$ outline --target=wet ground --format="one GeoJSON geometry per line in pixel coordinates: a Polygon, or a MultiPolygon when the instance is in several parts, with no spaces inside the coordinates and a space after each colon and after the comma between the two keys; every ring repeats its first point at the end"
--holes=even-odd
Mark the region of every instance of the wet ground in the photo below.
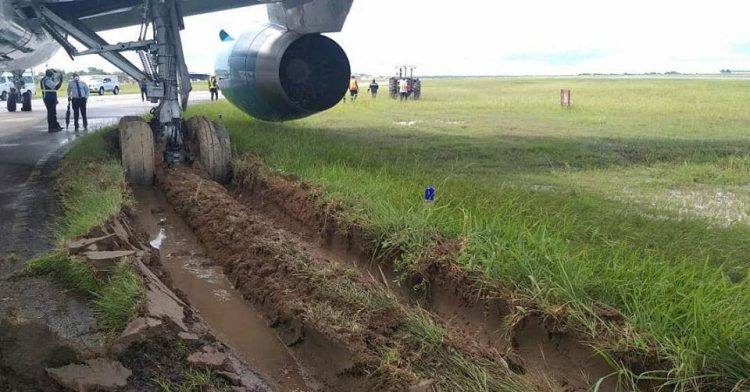
{"type": "MultiPolygon", "coordinates": [[[[99,341],[100,336],[96,329],[94,316],[87,302],[64,289],[61,285],[44,278],[16,277],[29,259],[40,255],[51,249],[54,243],[53,229],[59,212],[53,187],[53,172],[70,144],[78,135],[74,133],[72,123],[69,131],[53,134],[47,133],[46,114],[42,100],[34,100],[33,105],[34,111],[10,113],[0,107],[0,320],[9,319],[28,320],[49,326],[54,333],[89,347],[99,341]]],[[[89,103],[89,128],[92,132],[103,126],[114,124],[123,116],[146,113],[152,105],[141,101],[139,95],[106,96],[92,97],[89,103]]],[[[58,120],[64,125],[66,107],[58,104],[58,120]]],[[[209,96],[203,93],[196,93],[192,100],[206,100],[209,96]]],[[[0,362],[0,374],[4,366],[0,362]]]]}
{"type": "Polygon", "coordinates": [[[279,391],[299,392],[308,391],[308,383],[298,363],[261,314],[248,304],[225,276],[220,267],[206,256],[206,251],[187,225],[168,203],[160,191],[152,187],[142,187],[133,190],[137,205],[136,223],[150,235],[151,246],[159,249],[162,267],[170,276],[172,287],[184,293],[192,308],[196,310],[218,339],[232,348],[279,391]]]}

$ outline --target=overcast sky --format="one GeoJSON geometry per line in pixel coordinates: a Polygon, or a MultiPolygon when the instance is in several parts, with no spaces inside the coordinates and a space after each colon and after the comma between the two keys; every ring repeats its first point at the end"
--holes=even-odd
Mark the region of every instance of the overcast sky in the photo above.
{"type": "MultiPolygon", "coordinates": [[[[589,72],[612,73],[630,73],[676,71],[688,73],[715,73],[722,69],[750,69],[750,2],[746,0],[710,1],[706,0],[547,0],[504,1],[480,0],[354,0],[353,8],[343,32],[331,35],[349,54],[354,72],[387,75],[399,64],[414,64],[421,75],[559,75],[589,72]]],[[[187,18],[183,37],[190,71],[208,73],[213,71],[219,30],[223,28],[235,36],[241,34],[249,24],[267,22],[264,5],[187,18]]],[[[48,65],[69,70],[84,69],[90,65],[113,70],[105,61],[92,57],[82,57],[73,62],[60,52],[48,65]]],[[[137,27],[103,33],[112,42],[134,40],[137,35],[137,27]]]]}

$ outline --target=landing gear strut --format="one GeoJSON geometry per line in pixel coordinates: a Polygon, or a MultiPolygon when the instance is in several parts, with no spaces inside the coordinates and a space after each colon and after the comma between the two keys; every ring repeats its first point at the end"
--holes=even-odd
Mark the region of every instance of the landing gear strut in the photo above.
{"type": "MultiPolygon", "coordinates": [[[[144,0],[142,7],[143,22],[138,40],[131,42],[110,45],[102,38],[79,21],[65,20],[46,7],[40,5],[37,11],[44,27],[63,47],[71,57],[97,53],[138,81],[147,79],[148,100],[159,104],[152,109],[154,140],[165,143],[163,159],[169,166],[189,161],[186,148],[187,130],[182,120],[182,112],[186,109],[189,96],[192,88],[187,67],[185,63],[180,31],[184,25],[180,7],[181,0],[164,0],[158,1],[144,0]],[[123,51],[137,51],[143,66],[141,70],[119,53],[123,51]],[[84,51],[80,51],[68,41],[68,36],[78,41],[88,48],[84,51]],[[152,32],[152,39],[147,39],[150,28],[152,32]]],[[[128,133],[135,132],[135,137],[121,137],[121,142],[128,142],[132,139],[136,145],[143,144],[142,126],[121,124],[120,131],[128,133]]],[[[123,145],[123,157],[126,167],[130,167],[131,160],[145,160],[144,165],[149,163],[148,157],[138,156],[124,152],[128,149],[123,145]]],[[[217,126],[209,127],[212,140],[225,140],[217,131],[217,126]]],[[[224,179],[228,174],[227,169],[216,170],[216,179],[224,179]]],[[[133,180],[140,183],[149,175],[137,174],[133,180]]],[[[214,147],[204,146],[201,150],[201,154],[208,154],[207,149],[214,147]]],[[[133,172],[141,173],[143,171],[133,169],[133,172]]],[[[221,142],[216,146],[225,146],[221,142]]],[[[225,153],[215,154],[221,156],[225,153]]]]}
{"type": "Polygon", "coordinates": [[[23,71],[13,71],[14,86],[10,90],[6,98],[7,100],[6,105],[8,112],[15,112],[17,109],[17,104],[21,102],[21,111],[32,111],[32,98],[29,91],[24,92],[25,86],[23,79],[23,71]]]}

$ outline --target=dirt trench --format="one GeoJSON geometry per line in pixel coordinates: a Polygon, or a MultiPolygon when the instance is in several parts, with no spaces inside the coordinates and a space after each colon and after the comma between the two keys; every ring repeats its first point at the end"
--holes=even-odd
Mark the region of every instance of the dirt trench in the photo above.
{"type": "MultiPolygon", "coordinates": [[[[588,345],[586,336],[566,326],[564,320],[544,313],[527,301],[514,299],[486,282],[479,276],[468,273],[453,262],[463,247],[459,240],[439,241],[418,260],[416,267],[399,278],[394,270],[395,263],[401,255],[394,249],[378,249],[378,241],[368,236],[361,228],[345,223],[338,218],[342,208],[338,204],[322,202],[321,191],[293,178],[283,178],[272,174],[257,160],[243,167],[237,173],[233,190],[235,197],[247,208],[266,217],[275,225],[296,234],[309,252],[344,265],[353,265],[364,275],[379,283],[396,296],[400,301],[425,308],[453,330],[470,337],[480,345],[499,351],[513,370],[541,389],[557,391],[586,391],[601,378],[607,378],[600,386],[601,391],[616,390],[616,381],[610,376],[615,371],[588,345]]],[[[602,310],[602,317],[620,317],[602,310]]]]}
{"type": "MultiPolygon", "coordinates": [[[[400,358],[401,366],[384,365],[383,347],[403,345],[420,352],[420,344],[407,330],[403,321],[422,308],[428,309],[433,319],[449,333],[446,345],[457,348],[468,357],[506,372],[503,377],[515,380],[518,390],[584,391],[613,371],[577,335],[531,310],[509,328],[503,329],[517,304],[495,297],[488,297],[479,282],[451,263],[461,244],[447,242],[433,249],[424,259],[407,284],[399,284],[392,267],[398,252],[381,252],[377,261],[373,256],[375,243],[359,229],[343,225],[336,217],[340,206],[320,203],[320,191],[299,182],[268,175],[260,164],[238,171],[233,197],[222,187],[192,169],[178,168],[159,178],[169,200],[193,229],[213,259],[217,261],[247,300],[262,310],[298,359],[331,390],[417,390],[446,389],[438,380],[426,378],[428,373],[411,371],[429,358],[405,355],[400,358]],[[385,306],[371,308],[351,298],[350,287],[395,299],[385,306]],[[334,366],[315,367],[321,357],[334,366]],[[346,317],[346,313],[358,315],[353,319],[346,317]]],[[[600,390],[615,390],[614,380],[608,380],[600,390]]]]}

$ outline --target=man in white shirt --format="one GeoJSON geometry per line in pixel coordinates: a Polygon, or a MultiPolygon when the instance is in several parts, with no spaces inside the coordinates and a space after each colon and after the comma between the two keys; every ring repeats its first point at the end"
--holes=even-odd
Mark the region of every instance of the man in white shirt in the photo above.
{"type": "Polygon", "coordinates": [[[408,96],[409,92],[408,87],[408,80],[404,78],[401,78],[398,83],[400,98],[401,101],[408,100],[408,96]]]}
{"type": "Polygon", "coordinates": [[[88,85],[83,81],[81,81],[78,74],[74,73],[73,78],[68,85],[68,98],[71,102],[74,113],[74,120],[75,132],[79,132],[79,116],[81,116],[83,124],[84,130],[88,130],[87,113],[86,107],[87,105],[87,100],[90,94],[88,85]]]}

